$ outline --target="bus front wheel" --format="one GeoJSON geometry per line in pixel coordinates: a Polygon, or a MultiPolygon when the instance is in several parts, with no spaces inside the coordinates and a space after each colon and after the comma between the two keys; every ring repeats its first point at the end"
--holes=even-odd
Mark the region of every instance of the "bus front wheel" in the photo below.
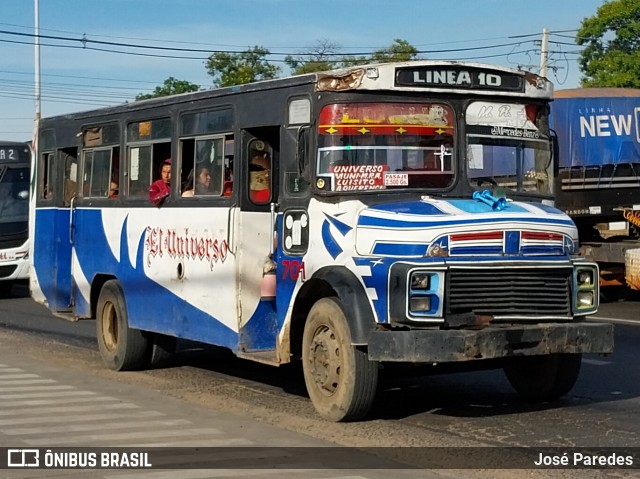
{"type": "Polygon", "coordinates": [[[120,284],[115,280],[110,280],[105,283],[99,295],[96,314],[96,328],[99,350],[104,363],[111,369],[119,371],[140,369],[144,366],[147,359],[148,343],[141,330],[129,328],[128,317],[124,295],[120,284]]]}
{"type": "Polygon", "coordinates": [[[551,354],[544,356],[535,356],[515,358],[503,368],[509,382],[522,398],[529,401],[542,401],[556,399],[568,393],[576,383],[580,371],[582,354],[551,354]]]}
{"type": "Polygon", "coordinates": [[[303,334],[302,355],[304,377],[307,390],[314,407],[321,416],[332,421],[350,421],[359,419],[367,414],[372,404],[376,392],[378,375],[378,364],[368,359],[367,353],[352,344],[350,331],[343,308],[337,298],[330,297],[321,299],[313,305],[308,315],[303,334]]]}

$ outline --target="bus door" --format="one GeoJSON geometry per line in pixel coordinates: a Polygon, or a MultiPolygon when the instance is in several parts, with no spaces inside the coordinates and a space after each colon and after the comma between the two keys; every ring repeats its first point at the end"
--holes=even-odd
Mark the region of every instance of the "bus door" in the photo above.
{"type": "Polygon", "coordinates": [[[238,284],[239,336],[238,355],[259,356],[266,361],[275,361],[275,347],[277,335],[277,326],[275,304],[275,269],[271,257],[273,251],[277,190],[277,163],[279,139],[279,128],[267,128],[243,133],[241,161],[242,165],[240,179],[243,188],[240,195],[240,209],[236,223],[234,238],[238,267],[237,280],[238,284]]]}
{"type": "Polygon", "coordinates": [[[71,211],[73,204],[76,200],[76,185],[78,168],[76,147],[54,151],[42,152],[38,169],[38,207],[36,215],[33,249],[38,251],[34,256],[34,273],[31,279],[33,296],[38,301],[38,291],[45,297],[52,311],[63,314],[72,312],[73,305],[72,278],[71,270],[72,260],[73,218],[71,211]]]}

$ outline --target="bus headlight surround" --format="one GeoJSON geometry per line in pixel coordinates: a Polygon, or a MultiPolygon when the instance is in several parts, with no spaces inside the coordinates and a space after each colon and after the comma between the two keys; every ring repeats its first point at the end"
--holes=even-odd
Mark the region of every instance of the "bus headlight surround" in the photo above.
{"type": "Polygon", "coordinates": [[[442,316],[443,309],[444,283],[444,271],[435,271],[416,268],[408,272],[407,280],[406,313],[408,319],[412,321],[423,321],[438,318],[442,316]]]}
{"type": "Polygon", "coordinates": [[[582,315],[595,312],[598,306],[599,286],[599,274],[598,265],[593,264],[576,264],[573,274],[573,310],[574,314],[582,315]]]}

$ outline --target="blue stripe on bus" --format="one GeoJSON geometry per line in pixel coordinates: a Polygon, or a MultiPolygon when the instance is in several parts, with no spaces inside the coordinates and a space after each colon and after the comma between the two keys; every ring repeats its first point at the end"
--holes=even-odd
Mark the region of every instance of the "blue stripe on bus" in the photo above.
{"type": "Polygon", "coordinates": [[[401,256],[423,256],[427,253],[428,244],[412,244],[394,243],[376,242],[376,243],[371,254],[378,255],[401,256]]]}
{"type": "Polygon", "coordinates": [[[574,226],[574,223],[569,219],[522,217],[517,217],[501,218],[497,217],[485,218],[475,218],[457,219],[454,217],[445,220],[427,219],[419,221],[410,221],[376,217],[365,215],[361,215],[358,220],[358,226],[397,229],[413,229],[458,226],[482,224],[503,224],[506,222],[516,222],[534,224],[543,224],[565,226],[574,226]]]}
{"type": "Polygon", "coordinates": [[[399,213],[405,213],[415,215],[440,215],[447,214],[433,204],[420,201],[413,201],[411,202],[401,202],[378,205],[373,205],[368,209],[375,211],[379,211],[399,213]]]}
{"type": "Polygon", "coordinates": [[[331,234],[330,229],[330,225],[329,220],[325,219],[322,225],[322,238],[326,249],[332,257],[335,260],[343,250],[335,240],[331,234]]]}
{"type": "Polygon", "coordinates": [[[502,246],[451,246],[449,252],[452,255],[500,255],[504,252],[502,246]]]}

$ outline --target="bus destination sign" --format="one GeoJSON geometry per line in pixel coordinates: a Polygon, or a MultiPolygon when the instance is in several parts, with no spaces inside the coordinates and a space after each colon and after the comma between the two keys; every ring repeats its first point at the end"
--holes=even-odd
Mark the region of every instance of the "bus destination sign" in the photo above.
{"type": "Polygon", "coordinates": [[[458,66],[453,65],[449,66],[435,65],[433,66],[405,67],[396,69],[396,86],[402,86],[449,89],[469,89],[522,92],[524,91],[524,79],[522,75],[496,70],[488,70],[470,67],[458,66]]]}
{"type": "Polygon", "coordinates": [[[12,147],[4,147],[0,146],[0,161],[18,161],[21,155],[18,148],[12,147]]]}

